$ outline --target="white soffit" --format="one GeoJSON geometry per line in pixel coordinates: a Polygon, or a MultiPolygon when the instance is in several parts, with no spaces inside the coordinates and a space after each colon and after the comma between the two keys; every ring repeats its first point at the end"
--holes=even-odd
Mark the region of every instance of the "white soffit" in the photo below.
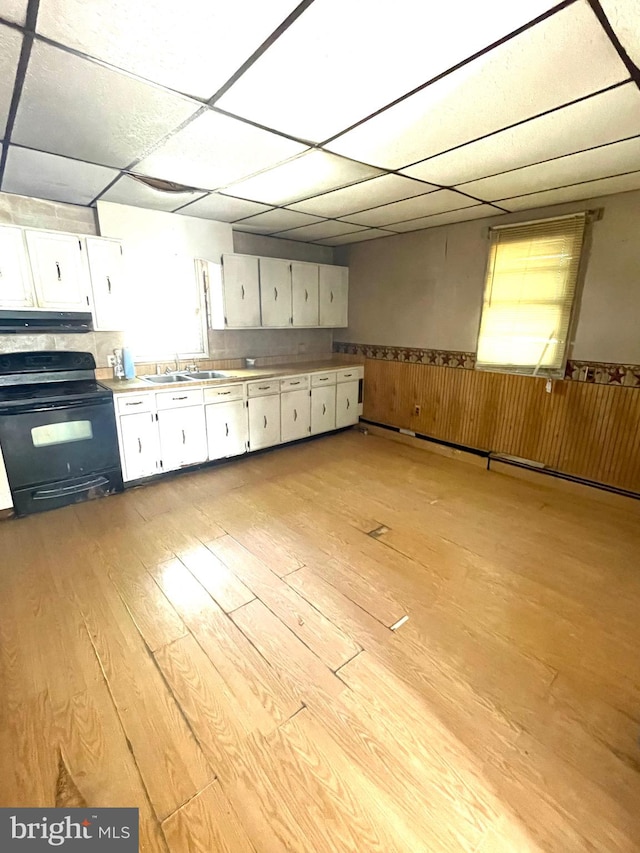
{"type": "Polygon", "coordinates": [[[264,233],[270,233],[312,224],[316,222],[322,221],[322,217],[314,216],[286,209],[276,209],[271,211],[266,212],[255,215],[236,223],[239,226],[249,225],[262,227],[264,233]]]}
{"type": "Polygon", "coordinates": [[[461,185],[459,189],[483,199],[493,200],[527,194],[572,184],[583,181],[593,180],[632,171],[640,170],[640,137],[608,145],[604,147],[575,154],[461,185]]]}
{"type": "Polygon", "coordinates": [[[374,178],[291,205],[293,209],[328,217],[344,216],[353,212],[426,193],[437,188],[433,185],[407,179],[400,176],[390,174],[374,178]]]}
{"type": "Polygon", "coordinates": [[[13,93],[17,67],[22,45],[22,34],[13,29],[0,25],[0,139],[3,138],[13,93]]]}
{"type": "Polygon", "coordinates": [[[281,205],[290,203],[380,174],[380,170],[321,151],[314,150],[246,180],[232,185],[227,188],[230,194],[260,202],[281,205]]]}
{"type": "Polygon", "coordinates": [[[197,110],[195,103],[63,51],[36,40],[33,47],[11,141],[31,147],[109,166],[125,167],[197,110]]]}
{"type": "Polygon", "coordinates": [[[299,137],[319,142],[342,130],[533,19],[556,4],[547,0],[523,0],[507,3],[502,0],[486,0],[482,3],[454,0],[444,3],[429,3],[422,0],[398,0],[388,7],[377,7],[368,0],[316,0],[245,74],[220,98],[219,105],[232,112],[299,137]]]}
{"type": "Polygon", "coordinates": [[[523,210],[578,200],[598,198],[604,196],[640,189],[640,170],[629,174],[616,176],[532,194],[508,199],[501,201],[500,205],[510,211],[523,210]]]}
{"type": "Polygon", "coordinates": [[[474,207],[452,211],[403,222],[393,224],[388,226],[391,231],[404,233],[405,232],[414,231],[451,223],[459,223],[465,221],[496,216],[503,215],[501,211],[487,204],[481,204],[474,207]]]}
{"type": "Polygon", "coordinates": [[[10,146],[1,191],[74,204],[87,205],[118,175],[117,171],[101,166],[79,162],[55,155],[10,146]]]}
{"type": "Polygon", "coordinates": [[[380,229],[373,228],[357,232],[334,237],[318,241],[324,245],[337,246],[357,242],[361,242],[382,237],[394,236],[391,232],[380,229]]]}
{"type": "Polygon", "coordinates": [[[178,4],[155,0],[40,0],[37,25],[38,32],[54,40],[170,88],[205,99],[209,99],[297,6],[299,0],[234,0],[230,3],[211,0],[183,0],[178,4]]]}
{"type": "Polygon", "coordinates": [[[606,15],[621,43],[636,66],[640,66],[640,0],[600,0],[601,4],[606,15]]]}
{"type": "Polygon", "coordinates": [[[324,240],[336,236],[349,233],[353,233],[366,230],[364,226],[354,224],[335,221],[325,221],[313,225],[300,227],[295,229],[285,231],[278,233],[278,237],[296,240],[311,241],[324,240]]]}
{"type": "Polygon", "coordinates": [[[178,212],[181,214],[227,222],[232,222],[261,212],[265,212],[271,209],[268,205],[261,204],[231,197],[221,194],[213,193],[194,202],[178,212]]]}
{"type": "Polygon", "coordinates": [[[196,192],[165,192],[149,186],[125,174],[117,180],[111,188],[102,196],[100,200],[169,212],[197,198],[202,193],[196,192]]]}
{"type": "Polygon", "coordinates": [[[26,15],[28,0],[0,0],[0,17],[17,24],[24,25],[26,19],[26,15]]]}
{"type": "Polygon", "coordinates": [[[459,183],[516,168],[640,134],[640,92],[634,83],[627,83],[615,89],[600,94],[446,153],[424,161],[404,170],[410,176],[443,184],[459,183]]]}
{"type": "Polygon", "coordinates": [[[533,27],[340,137],[327,146],[330,150],[387,168],[400,168],[599,90],[628,78],[629,74],[594,14],[584,0],[578,1],[533,27]]]}
{"type": "Polygon", "coordinates": [[[305,146],[233,118],[207,110],[136,165],[136,171],[150,176],[178,182],[189,186],[212,190],[285,160],[305,150],[305,146]]]}
{"type": "Polygon", "coordinates": [[[439,190],[429,194],[393,203],[354,214],[348,216],[351,221],[368,226],[385,226],[391,223],[398,222],[431,214],[477,205],[477,201],[450,190],[439,190]]]}

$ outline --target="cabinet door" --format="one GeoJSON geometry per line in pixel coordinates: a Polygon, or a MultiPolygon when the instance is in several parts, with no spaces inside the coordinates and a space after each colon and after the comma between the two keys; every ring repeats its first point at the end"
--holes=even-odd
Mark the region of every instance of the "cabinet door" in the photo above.
{"type": "Polygon", "coordinates": [[[261,327],[260,307],[259,278],[259,262],[257,257],[238,255],[224,255],[222,260],[224,297],[225,326],[230,328],[253,327],[261,327]]]}
{"type": "Polygon", "coordinates": [[[267,258],[260,258],[259,264],[260,272],[260,292],[262,327],[286,327],[291,325],[292,320],[291,309],[291,265],[289,261],[267,258]]]}
{"type": "Polygon", "coordinates": [[[87,270],[83,261],[81,240],[72,235],[30,231],[25,231],[38,305],[43,308],[71,311],[89,311],[87,270]]]}
{"type": "Polygon", "coordinates": [[[148,411],[135,414],[122,415],[119,420],[120,430],[120,443],[124,481],[131,481],[157,474],[159,458],[158,433],[154,415],[148,411]]]}
{"type": "Polygon", "coordinates": [[[348,268],[336,266],[319,265],[319,325],[329,327],[346,327],[348,323],[348,268]]]}
{"type": "Polygon", "coordinates": [[[273,396],[252,398],[248,402],[249,444],[251,451],[275,445],[280,443],[280,395],[271,395],[273,396]]]}
{"type": "Polygon", "coordinates": [[[116,331],[125,329],[127,318],[126,291],[122,251],[122,245],[120,241],[96,237],[87,237],[86,242],[93,300],[94,328],[99,331],[116,331]]]}
{"type": "Polygon", "coordinates": [[[203,462],[207,459],[207,438],[204,406],[188,406],[186,407],[163,410],[158,412],[158,420],[162,467],[164,471],[174,470],[178,468],[203,462]]]}
{"type": "Polygon", "coordinates": [[[301,390],[297,391],[289,391],[281,394],[281,441],[286,442],[308,437],[310,433],[310,394],[308,390],[301,390]]]}
{"type": "Polygon", "coordinates": [[[336,387],[336,427],[339,428],[348,426],[357,423],[359,419],[359,406],[358,402],[359,382],[355,380],[350,382],[339,383],[336,387]]]}
{"type": "Polygon", "coordinates": [[[317,434],[336,429],[336,385],[312,388],[311,399],[311,434],[317,434]]]}
{"type": "Polygon", "coordinates": [[[293,326],[318,326],[319,318],[319,269],[317,264],[292,263],[292,306],[293,326]]]}
{"type": "Polygon", "coordinates": [[[211,404],[206,406],[206,418],[208,449],[208,457],[212,460],[240,455],[246,452],[248,437],[247,412],[246,406],[242,400],[232,401],[233,402],[211,404]]]}
{"type": "Polygon", "coordinates": [[[0,226],[0,306],[7,308],[20,309],[33,307],[35,303],[35,296],[32,285],[24,242],[22,230],[16,227],[6,226],[0,226]]]}

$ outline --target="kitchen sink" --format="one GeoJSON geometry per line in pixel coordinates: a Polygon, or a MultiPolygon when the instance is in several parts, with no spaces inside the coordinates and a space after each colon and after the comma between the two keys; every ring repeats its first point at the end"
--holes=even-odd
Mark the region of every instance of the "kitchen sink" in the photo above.
{"type": "Polygon", "coordinates": [[[155,384],[170,384],[191,381],[191,377],[187,374],[167,374],[165,375],[159,375],[141,376],[140,379],[155,384]]]}
{"type": "Polygon", "coordinates": [[[184,372],[182,375],[191,379],[199,379],[203,380],[223,378],[228,379],[234,379],[235,377],[226,372],[222,372],[210,370],[205,370],[201,371],[192,371],[184,372]]]}

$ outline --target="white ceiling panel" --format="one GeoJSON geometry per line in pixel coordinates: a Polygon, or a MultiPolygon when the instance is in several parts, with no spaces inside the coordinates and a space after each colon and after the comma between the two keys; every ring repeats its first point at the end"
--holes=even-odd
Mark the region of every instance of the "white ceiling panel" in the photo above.
{"type": "Polygon", "coordinates": [[[196,192],[166,192],[155,189],[129,176],[125,175],[119,178],[113,186],[102,196],[102,200],[123,204],[170,212],[183,205],[197,198],[202,193],[196,192]]]}
{"type": "Polygon", "coordinates": [[[244,122],[208,110],[197,118],[138,164],[136,171],[151,176],[175,181],[190,186],[213,190],[287,159],[305,150],[305,146],[278,135],[257,128],[244,122]]]}
{"type": "Polygon", "coordinates": [[[141,82],[40,42],[34,43],[12,137],[14,142],[79,159],[111,166],[124,167],[140,156],[167,133],[196,111],[197,104],[141,82]]]}
{"type": "Polygon", "coordinates": [[[328,146],[333,151],[380,166],[400,168],[538,114],[626,79],[628,73],[594,14],[584,0],[579,0],[546,20],[338,138],[328,146]]]}
{"type": "Polygon", "coordinates": [[[504,200],[500,202],[500,206],[512,211],[522,210],[563,203],[577,200],[597,198],[608,195],[640,189],[640,170],[626,175],[621,175],[588,182],[504,200]]]}
{"type": "Polygon", "coordinates": [[[28,0],[0,0],[0,17],[23,26],[26,20],[26,15],[28,0]]]}
{"type": "Polygon", "coordinates": [[[264,233],[271,233],[312,224],[316,222],[322,221],[322,217],[309,215],[291,210],[283,209],[277,209],[267,212],[261,213],[244,220],[238,224],[244,225],[246,224],[260,226],[264,229],[264,233]]]}
{"type": "Polygon", "coordinates": [[[372,9],[370,0],[319,0],[312,4],[274,44],[220,99],[219,104],[230,111],[303,138],[319,142],[346,128],[534,18],[555,4],[546,0],[520,0],[516,3],[506,3],[502,0],[486,0],[482,3],[470,3],[466,0],[450,0],[446,3],[426,3],[422,0],[396,0],[389,9],[372,9]]]}
{"type": "Polygon", "coordinates": [[[83,205],[89,204],[117,175],[117,171],[109,168],[79,162],[55,155],[10,146],[1,189],[5,192],[83,205]]]}
{"type": "Polygon", "coordinates": [[[597,179],[640,169],[640,137],[596,149],[575,154],[461,185],[461,190],[486,200],[493,200],[536,192],[572,184],[583,181],[597,179]]]}
{"type": "Polygon", "coordinates": [[[253,200],[276,205],[288,204],[302,199],[381,174],[380,170],[321,151],[314,150],[268,171],[228,187],[229,192],[234,195],[253,200]]]}
{"type": "Polygon", "coordinates": [[[150,80],[191,95],[209,99],[280,24],[298,4],[297,0],[234,0],[230,2],[208,2],[204,0],[183,0],[178,4],[157,0],[134,2],[130,0],[40,0],[37,28],[39,32],[55,40],[150,80]]]}
{"type": "Polygon", "coordinates": [[[446,153],[424,161],[404,170],[408,175],[446,185],[483,177],[611,142],[640,133],[640,92],[634,83],[628,83],[610,91],[605,92],[446,153]]]}
{"type": "Polygon", "coordinates": [[[231,197],[222,194],[212,193],[180,210],[180,214],[216,220],[223,222],[232,222],[261,212],[265,212],[271,209],[268,205],[261,204],[231,197]]]}
{"type": "Polygon", "coordinates": [[[17,67],[22,45],[22,34],[13,29],[0,25],[0,139],[3,138],[13,93],[17,67]]]}
{"type": "Polygon", "coordinates": [[[344,216],[353,212],[426,193],[438,187],[420,182],[406,179],[396,175],[385,175],[334,191],[291,205],[293,209],[328,217],[344,216]]]}
{"type": "Polygon", "coordinates": [[[324,240],[339,235],[365,230],[364,226],[354,224],[335,221],[326,221],[311,225],[281,232],[276,235],[279,237],[308,241],[324,240]]]}
{"type": "Polygon", "coordinates": [[[469,208],[442,213],[394,224],[389,226],[389,230],[402,233],[452,223],[456,223],[476,219],[503,215],[502,212],[488,204],[482,204],[469,208]]]}
{"type": "Polygon", "coordinates": [[[316,241],[324,245],[336,246],[346,244],[357,242],[361,242],[382,237],[394,236],[391,232],[380,229],[364,229],[366,230],[334,237],[323,240],[316,241]]]}
{"type": "Polygon", "coordinates": [[[640,67],[640,0],[600,0],[603,9],[618,38],[635,64],[640,67]]]}
{"type": "Polygon", "coordinates": [[[477,201],[450,190],[439,190],[429,194],[393,203],[355,214],[349,215],[349,220],[368,226],[385,226],[392,223],[427,215],[476,205],[477,201]]]}
{"type": "Polygon", "coordinates": [[[243,231],[251,233],[259,234],[263,235],[265,232],[263,227],[258,225],[246,224],[246,226],[242,220],[232,225],[233,230],[243,231]]]}

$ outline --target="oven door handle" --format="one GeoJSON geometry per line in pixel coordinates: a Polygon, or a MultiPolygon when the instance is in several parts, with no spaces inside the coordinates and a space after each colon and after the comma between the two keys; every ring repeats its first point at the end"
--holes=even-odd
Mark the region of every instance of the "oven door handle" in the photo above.
{"type": "Polygon", "coordinates": [[[60,486],[50,489],[40,489],[32,494],[32,500],[45,500],[63,497],[67,495],[89,491],[94,488],[108,484],[109,480],[103,476],[99,476],[91,479],[83,483],[77,483],[70,486],[60,486]]]}

